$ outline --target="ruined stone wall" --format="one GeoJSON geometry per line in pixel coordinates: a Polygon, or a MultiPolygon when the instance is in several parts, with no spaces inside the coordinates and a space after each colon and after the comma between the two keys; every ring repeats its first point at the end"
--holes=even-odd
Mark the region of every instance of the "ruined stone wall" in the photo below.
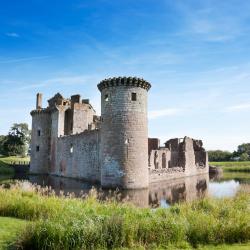
{"type": "Polygon", "coordinates": [[[87,180],[93,182],[100,182],[100,160],[99,156],[100,150],[99,146],[100,144],[100,138],[98,130],[94,130],[90,131],[86,131],[78,134],[66,136],[61,137],[57,138],[56,155],[56,162],[55,169],[53,174],[60,176],[78,178],[87,180]]]}
{"type": "Polygon", "coordinates": [[[154,150],[155,150],[159,149],[160,145],[160,140],[157,138],[148,138],[148,153],[149,155],[151,151],[154,150]]]}
{"type": "Polygon", "coordinates": [[[68,108],[64,106],[58,106],[51,111],[51,137],[50,156],[50,166],[49,171],[51,174],[55,174],[56,173],[57,159],[57,141],[58,137],[63,136],[64,136],[64,131],[65,125],[64,127],[65,115],[65,110],[68,108]]]}
{"type": "MultiPolygon", "coordinates": [[[[102,155],[101,172],[101,184],[105,187],[121,187],[126,189],[137,188],[143,188],[148,187],[148,132],[147,109],[147,88],[133,83],[133,81],[137,79],[118,78],[102,82],[99,88],[101,91],[102,115],[101,132],[101,149],[102,155]],[[133,95],[136,95],[135,100],[131,100],[133,95]]],[[[146,87],[151,86],[147,84],[146,87]]]]}
{"type": "Polygon", "coordinates": [[[32,173],[43,174],[47,174],[48,172],[50,161],[49,162],[50,144],[50,126],[51,122],[50,113],[46,110],[35,110],[31,112],[32,118],[32,123],[31,146],[31,153],[30,172],[32,173]]]}
{"type": "Polygon", "coordinates": [[[166,169],[170,168],[171,158],[171,153],[169,149],[163,148],[161,148],[157,150],[151,150],[150,154],[149,155],[149,167],[151,170],[154,169],[166,169]]]}
{"type": "Polygon", "coordinates": [[[74,103],[73,110],[73,134],[82,132],[89,129],[89,124],[90,126],[93,122],[93,118],[95,114],[95,111],[87,104],[78,103],[74,103]]]}
{"type": "Polygon", "coordinates": [[[187,137],[183,139],[171,139],[165,143],[166,148],[160,148],[157,150],[152,150],[149,155],[150,177],[150,182],[156,182],[189,176],[203,174],[208,173],[208,158],[207,153],[202,146],[202,141],[197,140],[187,137]]]}

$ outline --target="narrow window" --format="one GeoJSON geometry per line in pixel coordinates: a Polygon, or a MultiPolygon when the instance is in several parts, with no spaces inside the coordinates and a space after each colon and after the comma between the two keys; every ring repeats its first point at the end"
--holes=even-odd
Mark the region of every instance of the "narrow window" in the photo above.
{"type": "Polygon", "coordinates": [[[41,136],[41,131],[39,129],[37,132],[38,137],[39,136],[41,136]]]}
{"type": "Polygon", "coordinates": [[[166,168],[167,166],[167,164],[166,153],[163,153],[162,156],[162,168],[166,168]]]}
{"type": "Polygon", "coordinates": [[[73,151],[73,144],[71,144],[70,148],[70,152],[72,155],[73,151]]]}
{"type": "Polygon", "coordinates": [[[36,146],[36,152],[39,152],[40,148],[39,146],[36,146]]]}
{"type": "Polygon", "coordinates": [[[137,99],[137,94],[136,93],[132,93],[131,97],[132,101],[136,101],[137,99]]]}
{"type": "Polygon", "coordinates": [[[109,100],[109,95],[107,93],[105,96],[105,102],[108,102],[109,100]]]}

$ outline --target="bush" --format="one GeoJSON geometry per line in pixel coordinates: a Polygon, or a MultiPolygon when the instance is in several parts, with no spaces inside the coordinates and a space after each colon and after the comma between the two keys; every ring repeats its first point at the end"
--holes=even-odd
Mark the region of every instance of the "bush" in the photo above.
{"type": "Polygon", "coordinates": [[[238,194],[235,198],[221,199],[206,198],[202,200],[176,205],[168,209],[157,209],[157,210],[137,208],[129,204],[115,202],[114,200],[102,202],[98,201],[94,194],[82,199],[66,197],[58,197],[49,189],[41,189],[32,185],[28,190],[27,183],[13,185],[9,190],[0,188],[0,216],[8,216],[26,219],[33,221],[22,234],[16,245],[25,249],[110,249],[122,247],[129,248],[139,246],[148,248],[173,245],[189,245],[196,246],[200,244],[211,244],[241,242],[250,241],[250,210],[249,206],[250,198],[249,194],[238,194]]]}

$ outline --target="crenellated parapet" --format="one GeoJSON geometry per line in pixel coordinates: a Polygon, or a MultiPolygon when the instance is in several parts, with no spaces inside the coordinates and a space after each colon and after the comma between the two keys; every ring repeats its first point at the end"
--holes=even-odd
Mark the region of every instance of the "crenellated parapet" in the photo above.
{"type": "Polygon", "coordinates": [[[133,77],[115,77],[111,78],[105,79],[98,84],[98,89],[101,91],[106,88],[118,86],[129,86],[140,87],[147,90],[147,91],[151,88],[151,84],[145,80],[141,78],[133,77]]]}

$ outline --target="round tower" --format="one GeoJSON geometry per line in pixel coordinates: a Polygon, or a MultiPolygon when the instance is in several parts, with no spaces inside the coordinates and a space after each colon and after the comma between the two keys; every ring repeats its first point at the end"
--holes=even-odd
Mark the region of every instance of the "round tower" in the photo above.
{"type": "Polygon", "coordinates": [[[47,109],[42,109],[42,94],[38,93],[37,96],[37,104],[35,110],[31,111],[32,121],[31,147],[31,153],[30,172],[38,174],[48,174],[49,166],[50,144],[50,128],[51,124],[50,111],[47,109]]]}
{"type": "Polygon", "coordinates": [[[148,169],[148,130],[147,107],[147,93],[151,86],[148,82],[142,79],[134,77],[119,77],[102,80],[98,85],[98,88],[101,92],[101,117],[102,121],[101,126],[101,185],[104,187],[119,187],[126,189],[147,188],[149,184],[148,169]]]}

